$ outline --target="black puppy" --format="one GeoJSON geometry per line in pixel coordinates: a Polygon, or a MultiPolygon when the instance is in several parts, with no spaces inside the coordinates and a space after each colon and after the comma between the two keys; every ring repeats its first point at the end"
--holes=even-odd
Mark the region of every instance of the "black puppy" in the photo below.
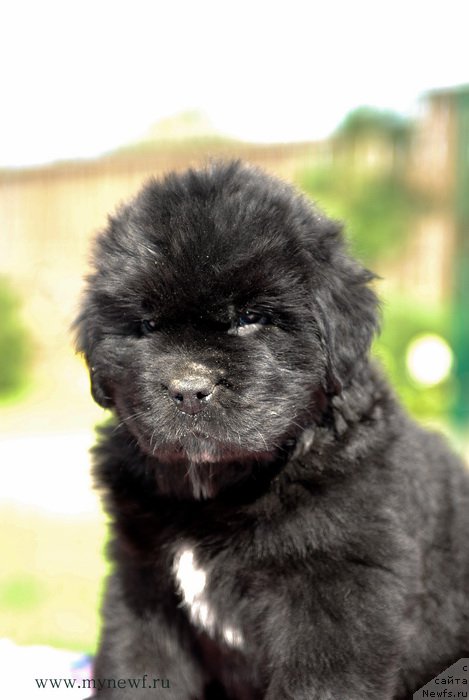
{"type": "Polygon", "coordinates": [[[424,432],[407,417],[367,355],[376,323],[376,296],[367,285],[373,277],[346,254],[340,229],[287,185],[236,162],[151,181],[129,205],[122,207],[96,242],[94,262],[78,324],[79,346],[89,364],[95,401],[116,413],[95,451],[95,475],[112,519],[111,557],[114,563],[104,603],[104,626],[95,668],[95,683],[101,698],[164,698],[176,700],[383,700],[411,698],[412,692],[469,651],[469,478],[462,465],[437,436],[424,432]]]}

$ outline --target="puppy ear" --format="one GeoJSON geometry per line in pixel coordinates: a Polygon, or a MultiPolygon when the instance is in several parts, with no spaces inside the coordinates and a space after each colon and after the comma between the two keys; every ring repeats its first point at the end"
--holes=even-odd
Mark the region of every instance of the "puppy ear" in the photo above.
{"type": "Polygon", "coordinates": [[[329,255],[325,256],[326,264],[322,267],[321,274],[322,283],[315,296],[316,316],[323,340],[328,366],[326,392],[334,394],[340,393],[342,387],[347,385],[363,364],[367,362],[370,346],[374,335],[378,328],[378,300],[374,292],[368,285],[376,276],[347,254],[340,228],[335,222],[331,222],[329,245],[329,255]]]}
{"type": "Polygon", "coordinates": [[[101,334],[100,330],[97,326],[95,320],[97,316],[93,311],[93,306],[91,300],[85,300],[81,313],[79,314],[72,327],[76,335],[76,340],[75,344],[77,352],[83,355],[88,366],[91,384],[91,393],[95,401],[104,408],[110,408],[114,405],[109,391],[106,387],[103,377],[103,373],[95,356],[95,350],[101,334]]]}
{"type": "Polygon", "coordinates": [[[104,383],[100,379],[98,369],[94,366],[89,366],[91,389],[91,393],[95,401],[102,407],[107,409],[114,407],[114,402],[109,394],[110,392],[106,390],[104,383]]]}
{"type": "Polygon", "coordinates": [[[330,320],[320,295],[316,295],[315,304],[317,311],[315,315],[315,320],[319,330],[320,336],[320,340],[323,354],[326,359],[326,375],[324,379],[323,390],[326,396],[332,396],[340,394],[342,390],[342,382],[339,376],[339,371],[336,366],[335,359],[336,355],[334,346],[335,342],[335,335],[332,330],[330,324],[330,320]]]}

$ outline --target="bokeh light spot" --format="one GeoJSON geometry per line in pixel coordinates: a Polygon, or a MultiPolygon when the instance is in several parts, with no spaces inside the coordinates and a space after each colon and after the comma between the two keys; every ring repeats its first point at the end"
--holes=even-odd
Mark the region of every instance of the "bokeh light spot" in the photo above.
{"type": "Polygon", "coordinates": [[[406,365],[411,378],[421,384],[427,386],[432,386],[440,383],[446,379],[449,375],[453,364],[453,353],[450,346],[444,338],[435,334],[427,334],[417,336],[409,343],[406,354],[406,365]]]}

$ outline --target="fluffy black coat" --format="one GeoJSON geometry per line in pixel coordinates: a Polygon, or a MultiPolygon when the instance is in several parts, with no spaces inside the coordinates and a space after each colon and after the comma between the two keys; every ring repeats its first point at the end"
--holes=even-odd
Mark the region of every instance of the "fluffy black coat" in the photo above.
{"type": "Polygon", "coordinates": [[[236,162],[151,181],[129,205],[122,207],[96,242],[93,267],[78,323],[79,347],[89,363],[94,398],[116,414],[95,451],[95,475],[111,517],[113,566],[103,607],[104,623],[94,676],[100,698],[165,698],[169,700],[402,700],[446,667],[469,653],[469,478],[463,466],[438,437],[423,431],[406,416],[367,354],[377,323],[377,299],[368,285],[373,277],[346,254],[340,227],[313,209],[307,200],[279,181],[236,162]]]}

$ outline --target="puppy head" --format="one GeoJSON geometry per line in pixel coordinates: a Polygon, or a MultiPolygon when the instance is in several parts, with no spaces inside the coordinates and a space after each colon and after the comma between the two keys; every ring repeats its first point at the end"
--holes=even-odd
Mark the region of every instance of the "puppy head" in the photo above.
{"type": "Polygon", "coordinates": [[[131,203],[121,209],[98,238],[94,252],[94,271],[89,280],[78,324],[78,349],[85,354],[90,368],[93,396],[100,405],[113,408],[137,439],[141,450],[166,462],[215,463],[270,459],[319,418],[328,396],[349,382],[357,366],[365,360],[376,323],[376,298],[367,285],[372,276],[346,255],[339,226],[314,210],[307,200],[279,181],[235,162],[150,182],[131,203]]]}

